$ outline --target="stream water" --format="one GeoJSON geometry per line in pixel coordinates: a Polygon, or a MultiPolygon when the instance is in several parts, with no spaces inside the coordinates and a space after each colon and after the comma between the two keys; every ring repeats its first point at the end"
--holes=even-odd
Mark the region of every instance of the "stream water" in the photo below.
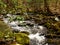
{"type": "Polygon", "coordinates": [[[46,39],[45,35],[47,32],[47,28],[41,25],[35,24],[34,21],[29,20],[25,21],[19,21],[17,20],[9,22],[11,21],[9,21],[10,17],[12,18],[17,16],[11,16],[9,13],[6,18],[5,16],[3,19],[6,24],[10,26],[13,30],[14,31],[20,31],[20,32],[24,31],[29,32],[28,38],[29,36],[30,40],[30,45],[48,45],[48,43],[46,43],[47,39],[46,39]]]}

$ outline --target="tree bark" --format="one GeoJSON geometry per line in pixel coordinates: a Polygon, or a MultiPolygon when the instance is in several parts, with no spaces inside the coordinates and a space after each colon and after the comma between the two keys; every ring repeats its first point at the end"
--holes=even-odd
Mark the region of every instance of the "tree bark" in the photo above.
{"type": "Polygon", "coordinates": [[[47,1],[48,0],[44,0],[44,11],[46,15],[53,15],[49,8],[47,1]]]}

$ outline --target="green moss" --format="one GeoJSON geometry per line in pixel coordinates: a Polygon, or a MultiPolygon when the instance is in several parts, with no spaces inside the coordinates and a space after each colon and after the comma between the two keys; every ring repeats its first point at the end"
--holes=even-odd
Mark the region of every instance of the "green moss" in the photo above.
{"type": "Polygon", "coordinates": [[[17,33],[15,34],[16,40],[19,44],[23,44],[24,45],[29,44],[29,39],[27,34],[21,33],[17,33]]]}
{"type": "Polygon", "coordinates": [[[28,35],[29,35],[29,32],[24,31],[20,32],[28,35]]]}
{"type": "MultiPolygon", "coordinates": [[[[13,33],[10,28],[10,27],[5,24],[4,22],[0,21],[0,41],[4,39],[6,41],[8,41],[15,40],[17,44],[18,42],[20,45],[24,45],[29,44],[29,41],[28,34],[21,32],[17,33],[13,33]]],[[[13,45],[17,45],[15,44],[10,44],[13,45]]]]}
{"type": "Polygon", "coordinates": [[[3,23],[5,22],[0,21],[0,37],[3,38],[4,36],[4,35],[9,34],[7,33],[11,31],[11,29],[8,25],[7,27],[7,24],[3,23]]]}
{"type": "Polygon", "coordinates": [[[9,26],[6,25],[8,24],[3,23],[5,22],[0,21],[0,31],[3,32],[7,30],[11,30],[9,26]]]}
{"type": "Polygon", "coordinates": [[[12,45],[23,45],[21,44],[9,44],[12,45]]]}

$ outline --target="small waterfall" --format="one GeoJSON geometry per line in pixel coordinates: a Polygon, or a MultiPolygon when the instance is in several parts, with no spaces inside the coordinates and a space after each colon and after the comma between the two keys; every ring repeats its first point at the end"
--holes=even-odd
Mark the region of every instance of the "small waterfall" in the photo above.
{"type": "Polygon", "coordinates": [[[46,43],[46,38],[45,38],[45,35],[41,35],[40,33],[36,33],[36,34],[31,34],[28,36],[30,38],[30,45],[42,45],[46,43]],[[41,35],[41,36],[40,35],[41,35]],[[33,42],[33,43],[32,42],[33,42]]]}
{"type": "Polygon", "coordinates": [[[3,17],[4,22],[10,26],[13,30],[23,32],[21,31],[25,31],[31,33],[27,36],[30,38],[30,45],[49,45],[47,44],[46,44],[46,40],[45,35],[47,30],[46,27],[39,25],[35,24],[34,21],[16,21],[18,20],[10,22],[9,21],[10,18],[9,17],[10,17],[12,16],[8,15],[8,18],[4,18],[3,17]],[[25,25],[21,26],[21,24],[27,24],[24,26],[25,25]],[[32,24],[34,25],[29,25],[32,24]],[[21,22],[21,23],[20,24],[20,22],[21,22]],[[18,26],[18,24],[19,24],[19,25],[18,26]]]}

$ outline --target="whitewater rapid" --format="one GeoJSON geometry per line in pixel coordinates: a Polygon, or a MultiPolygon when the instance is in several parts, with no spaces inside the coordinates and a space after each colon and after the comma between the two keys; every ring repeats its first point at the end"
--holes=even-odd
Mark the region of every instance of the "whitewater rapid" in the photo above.
{"type": "MultiPolygon", "coordinates": [[[[7,18],[3,18],[3,19],[5,23],[8,24],[13,29],[13,31],[20,31],[21,33],[23,31],[29,32],[29,35],[28,36],[30,38],[30,43],[29,43],[30,45],[49,45],[46,43],[46,38],[45,35],[47,31],[47,28],[43,26],[34,23],[34,21],[18,21],[18,20],[14,21],[11,22],[9,21],[10,18],[9,17],[12,17],[10,14],[7,14],[8,17],[7,18]],[[23,25],[23,26],[19,24],[33,24],[33,26],[26,25],[26,26],[23,25]],[[20,26],[19,25],[20,25],[20,26]]],[[[16,16],[15,17],[16,17],[16,16]]]]}

